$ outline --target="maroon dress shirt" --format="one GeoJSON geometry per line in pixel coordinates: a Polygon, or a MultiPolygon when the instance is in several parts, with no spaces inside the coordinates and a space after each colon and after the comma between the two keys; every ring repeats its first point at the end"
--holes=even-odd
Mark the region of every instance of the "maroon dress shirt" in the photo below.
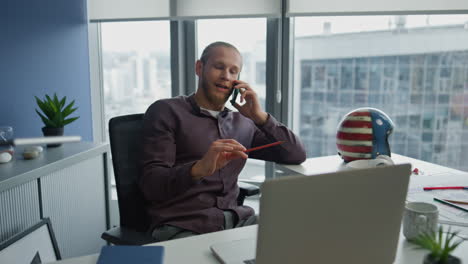
{"type": "Polygon", "coordinates": [[[286,142],[280,145],[252,152],[248,154],[250,158],[289,164],[301,164],[306,157],[303,145],[299,139],[286,127],[270,115],[264,125],[258,126],[251,120],[238,113],[225,108],[215,119],[209,112],[200,109],[192,95],[188,96],[180,96],[169,99],[158,100],[150,106],[144,116],[143,135],[142,172],[140,180],[140,187],[148,203],[147,209],[151,219],[151,229],[166,224],[175,226],[198,233],[205,233],[222,230],[224,222],[223,210],[231,210],[235,212],[239,219],[244,219],[254,214],[253,208],[245,206],[237,206],[236,199],[239,193],[237,182],[238,176],[247,161],[243,159],[233,160],[224,167],[213,174],[205,177],[200,180],[193,180],[190,174],[191,168],[196,161],[200,160],[207,151],[213,141],[220,139],[234,139],[247,148],[263,145],[281,140],[286,142]]]}

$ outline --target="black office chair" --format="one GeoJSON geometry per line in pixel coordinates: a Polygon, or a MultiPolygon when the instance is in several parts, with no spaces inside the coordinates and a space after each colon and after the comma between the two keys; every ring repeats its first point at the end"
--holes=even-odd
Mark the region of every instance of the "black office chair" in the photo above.
{"type": "MultiPolygon", "coordinates": [[[[131,114],[112,118],[109,122],[109,128],[110,144],[117,192],[120,217],[120,226],[116,227],[104,232],[100,237],[110,243],[117,245],[140,245],[155,242],[148,231],[149,227],[149,217],[146,212],[145,208],[146,202],[138,186],[138,180],[140,173],[138,159],[141,149],[141,145],[143,118],[144,114],[131,114]]],[[[259,188],[254,185],[239,182],[240,192],[237,201],[239,205],[243,204],[245,198],[259,193],[259,188]]]]}

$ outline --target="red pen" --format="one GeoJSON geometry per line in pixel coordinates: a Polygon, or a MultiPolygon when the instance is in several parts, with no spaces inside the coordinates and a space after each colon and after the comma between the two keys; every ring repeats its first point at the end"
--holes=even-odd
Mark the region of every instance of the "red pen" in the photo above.
{"type": "Polygon", "coordinates": [[[425,187],[422,189],[426,191],[433,190],[440,190],[451,189],[455,189],[468,190],[468,187],[466,186],[447,186],[445,187],[425,187]]]}
{"type": "Polygon", "coordinates": [[[442,199],[444,200],[448,202],[449,202],[457,204],[463,204],[468,205],[468,201],[458,201],[454,200],[442,199]]]}
{"type": "Polygon", "coordinates": [[[248,149],[244,151],[246,153],[257,150],[269,147],[278,145],[284,143],[284,141],[278,141],[273,143],[272,143],[256,147],[248,149]]]}

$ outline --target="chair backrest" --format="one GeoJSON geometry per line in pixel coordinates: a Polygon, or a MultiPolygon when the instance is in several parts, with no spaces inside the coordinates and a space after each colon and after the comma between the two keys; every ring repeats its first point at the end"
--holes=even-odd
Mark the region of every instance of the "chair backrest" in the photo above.
{"type": "Polygon", "coordinates": [[[149,219],[145,209],[145,200],[141,191],[138,186],[138,181],[140,174],[139,158],[141,154],[141,144],[143,120],[144,114],[131,114],[112,118],[109,122],[109,131],[111,152],[117,191],[118,201],[120,216],[120,226],[127,227],[139,231],[146,231],[149,226],[149,219]]]}

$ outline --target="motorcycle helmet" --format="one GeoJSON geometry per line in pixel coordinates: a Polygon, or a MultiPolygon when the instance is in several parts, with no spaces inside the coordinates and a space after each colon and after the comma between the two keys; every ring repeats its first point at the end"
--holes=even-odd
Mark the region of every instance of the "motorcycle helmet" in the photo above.
{"type": "Polygon", "coordinates": [[[374,108],[367,107],[365,108],[358,108],[346,114],[340,122],[337,129],[336,142],[338,153],[346,163],[351,161],[365,159],[374,159],[380,155],[385,155],[390,157],[391,153],[388,138],[393,131],[394,125],[391,119],[382,111],[374,108]]]}

